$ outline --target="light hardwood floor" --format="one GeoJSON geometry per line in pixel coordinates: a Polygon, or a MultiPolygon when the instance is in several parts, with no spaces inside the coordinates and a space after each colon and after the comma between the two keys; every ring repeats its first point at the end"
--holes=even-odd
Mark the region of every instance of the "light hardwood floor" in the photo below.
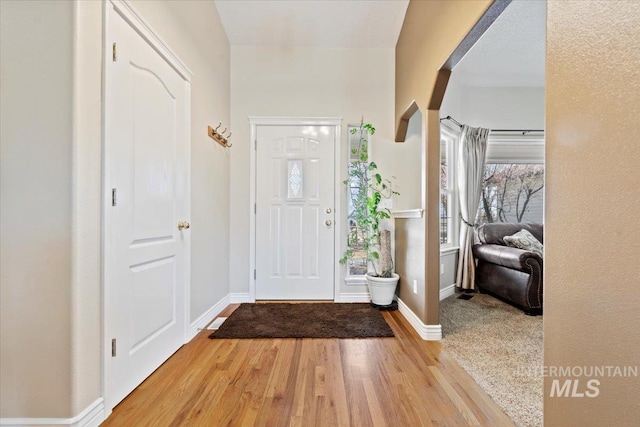
{"type": "MultiPolygon", "coordinates": [[[[388,426],[513,426],[512,422],[466,373],[457,363],[441,352],[439,343],[422,341],[398,311],[382,313],[396,334],[396,338],[356,339],[301,339],[209,340],[209,331],[203,331],[175,354],[115,408],[103,426],[388,426]]],[[[226,316],[238,306],[231,306],[220,316],[226,316]]]]}

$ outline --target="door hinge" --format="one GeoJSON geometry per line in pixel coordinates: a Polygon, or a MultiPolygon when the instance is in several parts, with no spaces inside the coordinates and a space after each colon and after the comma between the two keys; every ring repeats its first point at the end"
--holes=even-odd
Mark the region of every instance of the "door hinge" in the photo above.
{"type": "Polygon", "coordinates": [[[114,42],[112,46],[112,61],[115,62],[117,61],[117,43],[114,42]]]}
{"type": "Polygon", "coordinates": [[[112,201],[112,206],[116,206],[117,204],[117,195],[116,188],[112,188],[112,198],[111,203],[112,201]]]}
{"type": "Polygon", "coordinates": [[[257,204],[254,204],[254,214],[258,213],[257,212],[257,204]]]}
{"type": "Polygon", "coordinates": [[[116,357],[116,340],[114,337],[111,342],[111,353],[112,357],[116,357]]]}
{"type": "Polygon", "coordinates": [[[255,268],[254,270],[254,279],[255,281],[257,277],[257,273],[255,268]]]}

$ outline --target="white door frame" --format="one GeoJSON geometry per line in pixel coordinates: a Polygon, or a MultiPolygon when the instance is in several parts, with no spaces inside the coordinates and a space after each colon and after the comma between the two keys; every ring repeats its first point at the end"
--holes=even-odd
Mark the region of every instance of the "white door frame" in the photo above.
{"type": "Polygon", "coordinates": [[[342,227],[342,205],[340,172],[341,164],[341,136],[342,118],[329,117],[323,118],[270,117],[262,117],[248,116],[250,127],[250,202],[249,206],[250,216],[250,238],[249,257],[250,261],[249,272],[249,302],[255,302],[256,288],[256,279],[254,274],[256,267],[256,196],[257,186],[256,182],[257,168],[256,160],[257,148],[257,126],[329,126],[334,128],[334,198],[335,225],[334,230],[334,301],[340,297],[340,283],[341,267],[338,256],[341,252],[342,244],[340,231],[342,227]]]}
{"type": "MultiPolygon", "coordinates": [[[[191,185],[190,181],[191,173],[190,155],[191,137],[191,129],[190,92],[192,73],[189,69],[157,34],[138,12],[133,7],[128,0],[105,0],[103,4],[103,60],[102,73],[103,77],[102,122],[102,233],[101,237],[102,261],[101,305],[102,355],[102,395],[104,399],[105,419],[111,414],[114,404],[110,400],[108,387],[111,370],[111,331],[110,314],[107,310],[109,273],[112,263],[112,255],[109,250],[109,237],[113,231],[113,224],[111,214],[111,189],[107,188],[110,181],[109,132],[107,125],[107,108],[109,100],[109,95],[106,89],[111,85],[111,76],[106,65],[112,58],[112,46],[113,42],[110,27],[111,17],[116,13],[122,16],[140,36],[150,44],[184,80],[186,89],[185,98],[185,112],[187,116],[185,130],[187,164],[186,179],[186,191],[187,205],[185,209],[186,218],[190,218],[191,185]]],[[[185,243],[185,318],[184,342],[188,342],[189,336],[188,332],[190,324],[190,233],[184,233],[185,243]]]]}

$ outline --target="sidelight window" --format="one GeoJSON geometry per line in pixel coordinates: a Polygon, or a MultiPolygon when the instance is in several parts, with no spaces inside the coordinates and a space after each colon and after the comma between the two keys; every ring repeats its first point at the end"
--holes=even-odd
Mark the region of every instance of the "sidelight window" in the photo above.
{"type": "Polygon", "coordinates": [[[347,189],[348,213],[347,223],[349,239],[353,239],[348,243],[352,250],[352,254],[347,261],[347,266],[348,276],[364,276],[367,272],[368,267],[366,249],[365,251],[364,240],[366,233],[359,232],[361,225],[357,221],[352,200],[360,191],[368,191],[368,188],[361,188],[361,181],[352,176],[351,172],[358,169],[362,169],[364,164],[368,162],[369,156],[369,150],[371,142],[371,134],[364,138],[361,137],[359,125],[348,125],[348,140],[349,154],[348,171],[349,181],[347,189]]]}

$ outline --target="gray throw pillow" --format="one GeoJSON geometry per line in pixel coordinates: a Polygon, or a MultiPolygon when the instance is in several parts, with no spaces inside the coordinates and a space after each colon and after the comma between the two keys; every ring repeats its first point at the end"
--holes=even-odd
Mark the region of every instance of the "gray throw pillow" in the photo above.
{"type": "Polygon", "coordinates": [[[543,247],[542,243],[535,238],[529,231],[523,229],[510,236],[505,236],[503,239],[508,245],[525,250],[536,253],[541,257],[543,257],[543,247]]]}

